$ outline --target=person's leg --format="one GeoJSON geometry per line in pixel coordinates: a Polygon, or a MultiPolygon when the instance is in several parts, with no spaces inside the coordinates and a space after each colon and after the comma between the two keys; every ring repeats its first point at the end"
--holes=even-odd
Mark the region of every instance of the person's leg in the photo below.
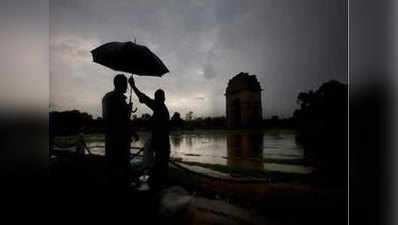
{"type": "Polygon", "coordinates": [[[152,188],[159,189],[163,186],[167,184],[168,178],[168,166],[170,154],[170,152],[165,152],[167,151],[161,152],[161,151],[165,149],[160,149],[160,151],[157,151],[157,153],[155,157],[155,165],[154,165],[152,174],[151,179],[151,184],[150,184],[152,188]]]}
{"type": "Polygon", "coordinates": [[[127,187],[129,186],[134,174],[132,174],[132,170],[130,162],[130,141],[126,140],[123,144],[122,147],[121,160],[122,174],[121,181],[123,186],[127,187]]]}
{"type": "Polygon", "coordinates": [[[144,169],[146,169],[152,167],[154,163],[154,152],[152,148],[152,140],[150,137],[146,142],[144,146],[144,150],[143,165],[144,169]]]}
{"type": "Polygon", "coordinates": [[[150,176],[148,180],[148,184],[151,188],[152,189],[157,189],[158,185],[159,175],[159,165],[156,154],[155,156],[155,161],[150,173],[150,176]]]}
{"type": "Polygon", "coordinates": [[[153,150],[154,154],[154,162],[151,170],[151,174],[149,179],[148,182],[149,186],[154,190],[158,190],[159,189],[161,174],[161,168],[162,170],[161,163],[161,156],[159,153],[159,149],[156,145],[152,145],[153,150]]]}
{"type": "Polygon", "coordinates": [[[129,157],[128,153],[129,149],[127,151],[127,145],[128,144],[114,141],[108,145],[108,155],[107,160],[109,163],[109,169],[108,167],[110,186],[118,189],[129,186],[129,157]]]}
{"type": "Polygon", "coordinates": [[[163,149],[165,150],[162,154],[161,155],[159,164],[160,180],[160,185],[162,185],[163,186],[168,184],[168,172],[169,166],[170,152],[168,151],[166,151],[168,149],[163,149]]]}

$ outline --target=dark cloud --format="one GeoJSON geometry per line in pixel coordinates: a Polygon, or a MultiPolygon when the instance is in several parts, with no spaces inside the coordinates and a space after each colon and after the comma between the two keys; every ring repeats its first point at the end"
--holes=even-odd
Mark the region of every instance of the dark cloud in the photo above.
{"type": "MultiPolygon", "coordinates": [[[[346,1],[310,0],[297,1],[293,0],[255,0],[251,1],[225,0],[216,1],[204,0],[179,1],[175,0],[162,1],[148,0],[131,1],[123,0],[109,2],[105,0],[90,1],[76,0],[70,1],[52,0],[51,11],[52,74],[51,97],[56,105],[72,105],[87,109],[93,114],[100,114],[100,103],[94,103],[107,91],[112,88],[111,81],[113,71],[90,62],[86,54],[93,45],[117,40],[125,41],[137,38],[137,42],[149,46],[165,63],[172,72],[161,78],[137,78],[137,82],[142,89],[150,93],[160,87],[166,91],[167,102],[172,111],[178,111],[184,114],[189,111],[194,111],[196,115],[225,115],[225,98],[224,93],[228,80],[241,71],[256,74],[264,90],[262,95],[264,116],[277,115],[290,116],[296,106],[296,97],[299,92],[314,88],[327,80],[334,79],[346,82],[347,53],[346,36],[346,1]],[[90,101],[80,101],[77,93],[89,96],[90,101]],[[199,101],[198,96],[205,96],[206,101],[199,101]]],[[[146,112],[145,107],[139,107],[140,112],[146,112]]]]}
{"type": "Polygon", "coordinates": [[[214,68],[213,64],[207,64],[205,65],[204,66],[204,76],[205,78],[210,80],[211,79],[215,77],[216,75],[216,70],[214,68]]]}

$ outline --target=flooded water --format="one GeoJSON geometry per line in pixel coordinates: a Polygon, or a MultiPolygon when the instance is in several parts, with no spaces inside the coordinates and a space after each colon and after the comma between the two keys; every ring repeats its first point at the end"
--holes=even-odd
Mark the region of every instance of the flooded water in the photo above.
{"type": "MultiPolygon", "coordinates": [[[[295,133],[288,130],[277,130],[275,131],[253,132],[221,131],[210,131],[178,132],[174,133],[170,136],[171,150],[171,157],[179,159],[183,161],[225,165],[233,167],[253,168],[292,173],[310,173],[314,168],[302,166],[298,163],[292,164],[286,162],[294,160],[299,162],[304,156],[304,152],[302,147],[295,142],[295,133]]],[[[93,153],[104,155],[104,144],[103,140],[92,137],[88,137],[88,144],[93,153]]],[[[137,143],[131,145],[137,147],[143,146],[148,136],[142,133],[141,140],[137,143]]]]}

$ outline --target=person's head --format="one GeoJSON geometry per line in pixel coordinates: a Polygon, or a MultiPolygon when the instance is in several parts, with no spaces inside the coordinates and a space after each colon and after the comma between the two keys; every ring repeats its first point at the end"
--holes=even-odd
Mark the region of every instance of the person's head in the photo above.
{"type": "Polygon", "coordinates": [[[114,78],[114,84],[115,90],[122,92],[120,93],[125,93],[127,90],[127,77],[123,74],[117,74],[114,78]]]}
{"type": "Polygon", "coordinates": [[[158,89],[157,91],[156,89],[154,96],[155,94],[155,101],[160,102],[164,103],[163,102],[165,101],[165,94],[163,90],[162,89],[158,89]]]}

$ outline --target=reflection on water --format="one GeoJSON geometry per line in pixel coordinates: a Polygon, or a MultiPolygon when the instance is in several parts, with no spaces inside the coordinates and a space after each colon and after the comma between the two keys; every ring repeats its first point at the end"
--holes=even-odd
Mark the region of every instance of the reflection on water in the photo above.
{"type": "Polygon", "coordinates": [[[265,134],[263,139],[264,141],[264,158],[273,159],[304,159],[304,152],[302,147],[296,143],[295,134],[290,133],[278,132],[274,132],[267,134],[265,134]]]}
{"type": "Polygon", "coordinates": [[[179,158],[186,161],[191,161],[203,163],[218,164],[226,165],[226,147],[225,134],[218,132],[207,133],[203,132],[204,133],[180,133],[171,135],[171,151],[172,157],[179,158]],[[174,142],[177,140],[178,145],[174,142]]]}
{"type": "Polygon", "coordinates": [[[182,141],[183,140],[182,135],[173,135],[170,137],[171,143],[173,146],[178,146],[176,147],[180,146],[180,145],[182,141]]]}
{"type": "Polygon", "coordinates": [[[253,168],[263,168],[263,134],[229,134],[226,135],[227,139],[227,165],[232,167],[253,168]],[[254,158],[256,160],[250,160],[254,158]]]}
{"type": "MultiPolygon", "coordinates": [[[[291,165],[279,163],[269,162],[271,160],[280,160],[303,159],[304,155],[303,150],[300,146],[296,144],[294,133],[287,131],[281,131],[258,133],[240,133],[224,131],[204,131],[202,132],[195,132],[177,133],[170,136],[171,146],[171,156],[175,158],[179,158],[184,161],[188,161],[212,164],[216,164],[227,165],[232,167],[253,168],[285,172],[308,173],[312,171],[312,168],[306,167],[299,165],[291,165]]],[[[88,143],[93,153],[100,154],[104,154],[103,141],[93,141],[88,143]]],[[[135,146],[143,146],[146,140],[145,134],[138,143],[132,144],[135,146]]]]}

